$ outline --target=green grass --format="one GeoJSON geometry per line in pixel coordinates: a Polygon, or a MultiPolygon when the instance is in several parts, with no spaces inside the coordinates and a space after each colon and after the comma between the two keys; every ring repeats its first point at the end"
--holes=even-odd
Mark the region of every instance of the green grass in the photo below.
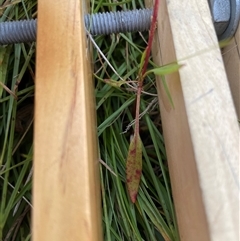
{"type": "MultiPolygon", "coordinates": [[[[128,241],[135,240],[158,241],[167,240],[179,240],[171,193],[170,183],[158,104],[157,100],[154,75],[148,75],[143,86],[145,91],[142,95],[141,108],[140,133],[143,143],[143,170],[138,199],[135,205],[131,203],[126,190],[125,175],[125,165],[129,145],[134,126],[128,126],[134,119],[135,111],[135,91],[127,85],[116,88],[103,82],[104,79],[120,80],[95,48],[93,53],[99,148],[101,160],[109,167],[100,164],[100,177],[103,209],[102,213],[104,240],[124,240],[128,241]]],[[[0,87],[0,235],[0,240],[30,240],[31,236],[31,203],[33,151],[33,117],[35,58],[36,44],[18,44],[6,46],[0,46],[0,81],[6,85],[17,97],[17,99],[11,94],[0,87]]],[[[138,33],[128,33],[106,36],[96,36],[94,40],[120,77],[126,80],[136,80],[138,72],[142,54],[146,46],[144,39],[148,38],[147,33],[142,33],[143,37],[138,33]]],[[[11,19],[15,20],[36,17],[36,1],[25,0],[0,10],[0,22],[11,19]]],[[[126,1],[118,2],[106,0],[95,1],[91,5],[91,12],[113,11],[144,7],[143,1],[126,1]]],[[[4,3],[0,0],[0,6],[4,3]]]]}

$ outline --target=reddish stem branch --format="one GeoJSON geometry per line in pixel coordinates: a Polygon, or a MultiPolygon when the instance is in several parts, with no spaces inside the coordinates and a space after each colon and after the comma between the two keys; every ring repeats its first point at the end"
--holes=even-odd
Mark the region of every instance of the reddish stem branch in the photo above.
{"type": "Polygon", "coordinates": [[[138,133],[139,133],[139,120],[140,106],[140,102],[141,94],[143,83],[143,79],[147,69],[147,66],[148,64],[151,51],[152,44],[157,23],[158,10],[159,6],[160,0],[155,0],[154,6],[153,9],[153,13],[150,30],[149,35],[148,45],[146,49],[146,54],[143,67],[140,74],[138,84],[137,96],[136,101],[136,107],[135,120],[136,118],[135,127],[135,134],[138,133]]]}
{"type": "MultiPolygon", "coordinates": [[[[144,63],[141,74],[142,78],[145,74],[147,69],[147,67],[149,60],[152,44],[154,36],[154,33],[157,25],[158,9],[159,8],[160,0],[155,0],[153,11],[152,19],[151,24],[149,35],[148,45],[146,49],[146,54],[144,63]]],[[[142,80],[140,79],[141,83],[143,80],[143,78],[142,80]]]]}
{"type": "Polygon", "coordinates": [[[134,129],[135,136],[138,132],[139,134],[139,119],[140,107],[140,103],[142,88],[142,82],[144,81],[139,81],[138,85],[137,94],[136,101],[136,105],[135,120],[136,120],[135,123],[135,131],[134,129]]]}
{"type": "Polygon", "coordinates": [[[150,29],[149,36],[148,45],[146,49],[146,55],[144,60],[144,64],[142,69],[140,69],[137,92],[136,101],[135,125],[134,134],[134,142],[130,144],[129,151],[127,159],[126,169],[127,181],[128,191],[132,202],[135,203],[137,197],[139,186],[142,170],[142,151],[141,140],[139,134],[139,120],[140,106],[141,94],[143,86],[144,76],[146,73],[147,67],[149,60],[152,45],[154,34],[156,28],[158,11],[159,1],[161,0],[155,0],[152,21],[150,29]]]}

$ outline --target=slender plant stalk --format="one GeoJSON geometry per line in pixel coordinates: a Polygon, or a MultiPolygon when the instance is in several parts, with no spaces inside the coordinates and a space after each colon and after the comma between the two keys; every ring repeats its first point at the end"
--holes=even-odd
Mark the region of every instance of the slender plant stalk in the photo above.
{"type": "Polygon", "coordinates": [[[157,26],[158,8],[159,8],[160,0],[155,0],[153,11],[152,19],[150,29],[148,44],[146,48],[146,54],[143,67],[140,73],[138,84],[137,98],[136,101],[136,114],[135,116],[136,120],[135,129],[135,133],[139,132],[139,121],[140,105],[141,95],[144,78],[145,74],[146,74],[147,68],[149,62],[149,58],[151,53],[152,44],[156,27],[157,26]]]}
{"type": "Polygon", "coordinates": [[[142,69],[140,67],[139,73],[138,86],[136,99],[135,126],[134,132],[134,136],[130,144],[127,158],[126,169],[126,174],[127,186],[130,198],[133,203],[137,202],[136,201],[140,182],[142,171],[142,145],[140,136],[139,131],[139,118],[140,108],[141,94],[143,86],[144,79],[146,72],[149,60],[154,34],[156,28],[159,4],[160,0],[155,0],[153,11],[153,13],[150,30],[148,44],[145,51],[144,62],[142,69]]]}
{"type": "Polygon", "coordinates": [[[147,68],[151,51],[153,39],[154,37],[154,33],[157,25],[158,9],[160,4],[160,0],[155,0],[153,11],[152,19],[150,29],[148,44],[146,48],[146,52],[145,61],[142,70],[141,78],[138,80],[141,82],[143,82],[143,76],[145,75],[147,68]]]}

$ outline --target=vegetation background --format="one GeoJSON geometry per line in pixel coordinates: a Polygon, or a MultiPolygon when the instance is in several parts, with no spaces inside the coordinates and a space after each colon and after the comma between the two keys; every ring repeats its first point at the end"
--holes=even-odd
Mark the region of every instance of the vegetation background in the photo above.
{"type": "MultiPolygon", "coordinates": [[[[102,203],[102,220],[104,235],[104,240],[129,241],[133,240],[160,241],[179,240],[171,193],[170,183],[159,110],[154,75],[147,76],[144,83],[141,104],[140,135],[143,142],[143,172],[137,203],[131,203],[126,190],[125,171],[126,159],[130,140],[133,133],[135,111],[136,83],[129,81],[130,86],[125,84],[121,86],[110,84],[114,81],[119,81],[119,76],[125,80],[132,81],[137,79],[141,59],[148,37],[148,32],[143,33],[128,33],[114,34],[107,36],[94,36],[94,40],[118,74],[117,76],[94,47],[93,52],[93,76],[95,80],[95,87],[99,148],[101,160],[100,168],[102,203]]],[[[33,161],[33,124],[34,102],[35,64],[36,43],[0,46],[0,80],[3,84],[0,88],[0,240],[22,240],[26,241],[31,239],[31,213],[33,161]]],[[[14,20],[37,18],[37,0],[21,0],[9,1],[0,0],[0,22],[14,20]]],[[[91,0],[91,13],[144,8],[144,2],[140,0],[91,0]]]]}

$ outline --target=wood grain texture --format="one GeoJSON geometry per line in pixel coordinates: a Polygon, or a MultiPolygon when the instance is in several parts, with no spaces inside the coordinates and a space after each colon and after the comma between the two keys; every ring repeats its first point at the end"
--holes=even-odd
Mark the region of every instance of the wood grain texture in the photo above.
{"type": "Polygon", "coordinates": [[[234,37],[231,41],[229,45],[222,50],[223,58],[227,75],[231,91],[235,106],[238,118],[240,121],[240,24],[236,33],[234,37]]]}
{"type": "MultiPolygon", "coordinates": [[[[165,78],[172,96],[175,108],[172,108],[163,86],[160,77],[156,76],[157,88],[158,92],[160,109],[167,155],[174,201],[181,241],[188,241],[192,240],[199,241],[206,241],[210,240],[207,222],[202,197],[194,154],[188,122],[179,73],[175,73],[167,76],[165,78]]],[[[161,1],[160,5],[158,21],[158,27],[152,52],[153,56],[154,62],[161,66],[177,60],[176,56],[172,36],[166,1],[161,1]]],[[[148,4],[152,4],[150,0],[148,4]]]]}
{"type": "MultiPolygon", "coordinates": [[[[169,75],[166,78],[175,106],[173,110],[165,94],[160,78],[157,78],[157,84],[161,114],[174,199],[180,233],[181,241],[208,241],[239,240],[238,228],[239,222],[239,130],[235,111],[220,51],[212,22],[207,0],[192,1],[186,0],[162,0],[160,5],[157,34],[153,48],[153,57],[155,62],[160,65],[169,63],[178,59],[185,66],[176,74],[169,75]],[[192,58],[185,58],[192,55],[192,58]]],[[[151,0],[147,0],[148,5],[152,5],[151,0]]]]}
{"type": "Polygon", "coordinates": [[[96,126],[94,94],[90,64],[90,55],[86,40],[83,17],[85,12],[85,1],[76,0],[72,1],[54,1],[38,0],[37,61],[35,108],[34,151],[34,186],[33,197],[34,201],[33,222],[33,241],[64,241],[68,240],[95,241],[102,240],[100,196],[100,188],[98,176],[98,160],[96,144],[96,126]]]}

